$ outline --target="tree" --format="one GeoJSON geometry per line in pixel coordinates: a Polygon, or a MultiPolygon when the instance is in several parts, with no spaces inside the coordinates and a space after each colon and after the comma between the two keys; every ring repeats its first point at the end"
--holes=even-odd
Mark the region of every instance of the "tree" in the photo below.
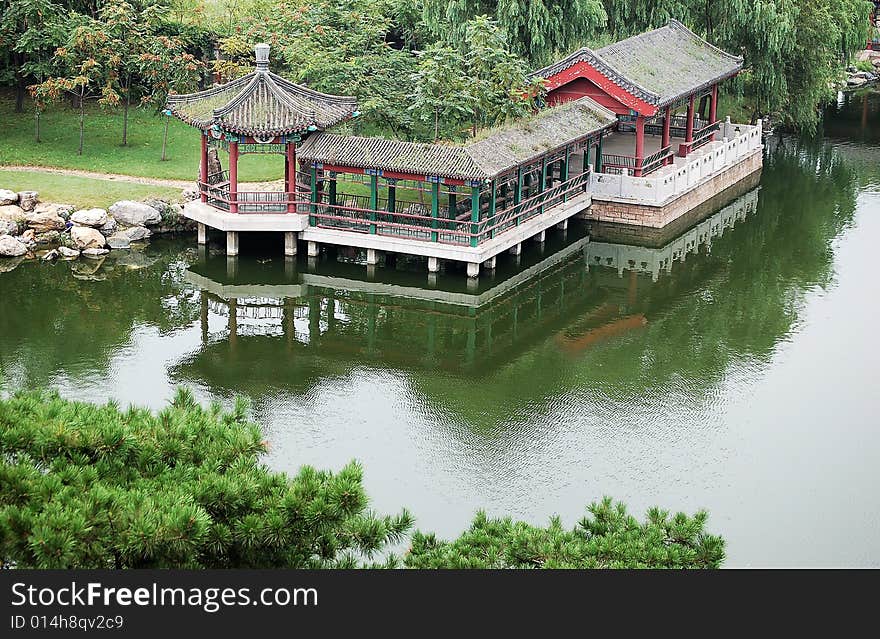
{"type": "MultiPolygon", "coordinates": [[[[302,568],[352,567],[379,559],[387,545],[400,542],[413,523],[406,510],[393,517],[372,515],[362,484],[362,469],[351,463],[336,474],[303,467],[294,478],[270,471],[258,461],[265,448],[259,429],[245,419],[245,404],[239,401],[232,412],[223,412],[217,403],[205,410],[197,405],[189,392],[180,390],[170,406],[156,414],[134,407],[122,412],[114,403],[98,406],[62,400],[57,394],[22,393],[0,403],[0,566],[26,568],[184,568],[279,567],[302,568]]],[[[395,555],[388,555],[379,566],[395,566],[395,555]]]]}
{"type": "Polygon", "coordinates": [[[79,137],[78,154],[82,156],[84,133],[85,107],[86,99],[99,98],[100,104],[117,104],[117,97],[111,85],[112,61],[114,54],[109,47],[110,39],[97,20],[78,14],[72,14],[65,27],[68,32],[68,36],[62,46],[57,49],[52,59],[52,75],[32,89],[33,94],[51,102],[60,100],[65,93],[73,97],[79,110],[79,137]]]}
{"type": "Polygon", "coordinates": [[[601,0],[425,0],[423,16],[427,26],[436,37],[452,42],[463,42],[468,22],[478,16],[484,15],[496,20],[511,51],[526,58],[532,65],[539,66],[549,61],[556,55],[584,45],[587,41],[600,35],[606,23],[606,14],[601,0]]]}
{"type": "Polygon", "coordinates": [[[409,109],[416,112],[423,121],[433,122],[434,143],[440,139],[441,123],[457,132],[456,126],[474,114],[473,97],[469,90],[469,80],[464,59],[456,49],[440,43],[429,46],[419,54],[418,70],[413,75],[414,91],[409,109]]]}
{"type": "MultiPolygon", "coordinates": [[[[200,78],[206,67],[204,63],[186,51],[185,43],[178,37],[166,36],[153,36],[146,44],[145,50],[140,54],[138,62],[138,71],[148,88],[141,101],[142,105],[152,105],[157,112],[163,109],[170,93],[184,93],[197,90],[200,78]]],[[[161,160],[166,161],[167,136],[169,120],[166,116],[163,136],[161,160]]]]}
{"type": "Polygon", "coordinates": [[[692,517],[679,513],[670,518],[668,512],[655,508],[648,511],[646,523],[640,523],[626,512],[625,506],[607,499],[589,506],[587,514],[572,531],[564,529],[559,518],[553,518],[546,529],[509,519],[491,519],[483,512],[478,513],[469,530],[452,542],[438,540],[435,535],[415,532],[411,549],[405,557],[405,565],[410,568],[468,568],[491,569],[560,568],[718,568],[724,559],[724,542],[721,537],[704,533],[707,514],[701,510],[692,517]]]}

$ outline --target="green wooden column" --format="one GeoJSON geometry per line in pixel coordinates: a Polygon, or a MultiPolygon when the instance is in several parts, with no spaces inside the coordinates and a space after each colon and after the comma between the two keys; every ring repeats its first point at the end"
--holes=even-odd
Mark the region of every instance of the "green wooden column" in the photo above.
{"type": "MultiPolygon", "coordinates": [[[[489,205],[489,210],[487,223],[489,227],[493,227],[497,224],[495,218],[496,212],[496,207],[497,187],[496,180],[491,180],[490,185],[491,193],[489,205]]],[[[495,234],[495,230],[494,228],[490,230],[490,238],[494,238],[495,234]]]]}
{"type": "Polygon", "coordinates": [[[439,189],[440,185],[439,182],[433,182],[431,194],[432,194],[431,209],[432,224],[431,225],[432,229],[436,229],[431,233],[431,242],[438,242],[439,233],[435,230],[438,228],[439,206],[439,189]]]}
{"type": "MultiPolygon", "coordinates": [[[[543,156],[541,162],[541,172],[538,189],[538,192],[543,194],[546,188],[547,166],[548,168],[546,156],[543,156]]],[[[543,214],[544,210],[544,206],[543,203],[544,199],[542,196],[541,201],[542,203],[539,208],[539,214],[543,214]]]]}
{"type": "Polygon", "coordinates": [[[602,173],[602,153],[603,135],[600,133],[598,141],[597,151],[596,152],[595,169],[597,173],[602,173]]]}
{"type": "Polygon", "coordinates": [[[376,234],[376,226],[375,221],[377,220],[377,216],[376,212],[378,208],[378,175],[374,174],[370,176],[370,210],[371,208],[370,219],[371,223],[369,227],[369,234],[376,234]]]}
{"type": "Polygon", "coordinates": [[[391,213],[395,213],[396,201],[396,179],[390,178],[387,181],[388,196],[387,203],[387,211],[391,213]]]}
{"type": "Polygon", "coordinates": [[[336,179],[339,173],[336,172],[330,172],[329,175],[330,178],[329,182],[329,186],[328,201],[331,206],[335,206],[337,203],[337,183],[336,179]]]}
{"type": "MultiPolygon", "coordinates": [[[[522,167],[518,165],[517,170],[517,180],[515,189],[514,194],[514,206],[518,205],[521,201],[522,197],[523,177],[522,171],[522,167]]],[[[515,218],[515,224],[517,227],[520,223],[520,215],[518,212],[515,218]]]]}
{"type": "Polygon", "coordinates": [[[449,218],[456,218],[456,205],[457,201],[456,188],[455,186],[450,186],[449,189],[448,199],[449,213],[449,218]]]}
{"type": "Polygon", "coordinates": [[[317,168],[313,165],[310,170],[310,200],[311,204],[310,208],[311,214],[309,218],[309,226],[316,226],[316,220],[315,215],[317,212],[318,190],[317,177],[317,168]]]}
{"type": "Polygon", "coordinates": [[[476,247],[479,239],[476,235],[479,231],[480,201],[480,187],[476,186],[471,186],[471,234],[470,243],[472,247],[476,247]]]}
{"type": "MultiPolygon", "coordinates": [[[[565,149],[565,153],[561,168],[561,174],[560,178],[562,183],[566,182],[569,178],[570,147],[567,146],[565,149]]],[[[565,202],[568,198],[567,192],[563,194],[562,201],[565,202]]]]}

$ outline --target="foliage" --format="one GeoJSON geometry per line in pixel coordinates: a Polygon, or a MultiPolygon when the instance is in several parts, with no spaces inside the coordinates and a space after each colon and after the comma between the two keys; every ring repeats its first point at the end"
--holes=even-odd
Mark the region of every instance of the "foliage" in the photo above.
{"type": "Polygon", "coordinates": [[[477,16],[484,15],[496,20],[511,51],[526,58],[533,66],[539,66],[551,60],[559,53],[566,53],[600,34],[606,22],[606,14],[601,0],[426,0],[424,7],[424,17],[427,27],[436,37],[452,42],[464,42],[468,22],[477,16]]]}
{"type": "MultiPolygon", "coordinates": [[[[406,510],[393,517],[380,517],[369,512],[360,466],[351,463],[336,474],[303,467],[294,478],[270,471],[257,460],[265,448],[259,429],[245,419],[246,404],[238,402],[232,412],[223,412],[217,403],[205,410],[197,405],[189,392],[179,390],[170,406],[157,414],[134,408],[123,411],[112,403],[101,406],[66,401],[53,394],[22,393],[0,403],[2,460],[0,467],[0,560],[4,566],[50,568],[207,567],[356,567],[362,558],[377,558],[388,544],[398,543],[413,523],[406,510]]],[[[395,558],[390,554],[383,565],[394,566],[395,558]]]]}
{"type": "Polygon", "coordinates": [[[679,513],[670,518],[668,512],[655,508],[650,510],[643,524],[627,513],[624,504],[615,504],[608,498],[589,506],[587,515],[571,530],[564,529],[559,518],[553,518],[548,527],[542,528],[509,519],[491,519],[483,512],[478,513],[469,530],[452,542],[439,541],[433,534],[414,533],[411,551],[405,556],[405,564],[411,568],[478,568],[482,569],[573,568],[718,568],[724,558],[724,542],[721,537],[705,533],[706,512],[701,511],[692,517],[679,513]]]}

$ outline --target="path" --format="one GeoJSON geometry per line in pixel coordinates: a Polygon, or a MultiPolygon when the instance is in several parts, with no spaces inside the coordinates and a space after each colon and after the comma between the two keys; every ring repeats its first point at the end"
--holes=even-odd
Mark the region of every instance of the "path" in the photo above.
{"type": "MultiPolygon", "coordinates": [[[[34,166],[14,165],[0,165],[0,170],[21,171],[35,172],[88,178],[174,188],[186,189],[195,187],[195,181],[155,178],[108,173],[104,173],[84,170],[34,166]]],[[[281,180],[267,182],[247,183],[256,190],[272,190],[280,184],[281,180]]]]}

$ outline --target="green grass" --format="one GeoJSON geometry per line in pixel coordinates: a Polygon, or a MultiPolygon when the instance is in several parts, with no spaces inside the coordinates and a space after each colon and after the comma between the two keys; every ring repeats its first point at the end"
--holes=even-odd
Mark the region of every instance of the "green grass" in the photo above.
{"type": "Polygon", "coordinates": [[[114,202],[124,199],[141,200],[150,197],[162,197],[178,199],[182,190],[174,188],[116,182],[98,179],[23,171],[15,171],[0,169],[0,187],[15,191],[34,190],[39,192],[41,201],[72,204],[82,208],[97,207],[106,208],[114,202]]]}
{"type": "MultiPolygon", "coordinates": [[[[0,93],[0,165],[46,166],[169,179],[193,179],[198,175],[199,135],[196,130],[173,118],[169,125],[167,161],[160,160],[165,117],[146,110],[133,108],[129,115],[129,139],[127,147],[121,145],[123,116],[121,111],[102,109],[96,105],[89,105],[86,112],[83,154],[78,156],[78,110],[59,105],[52,105],[41,117],[41,143],[36,143],[34,137],[34,116],[31,102],[26,103],[24,113],[15,113],[12,94],[0,93]]],[[[272,155],[246,155],[241,158],[239,165],[239,181],[263,181],[283,178],[283,157],[272,155]]],[[[226,169],[226,155],[221,153],[221,161],[226,169]]]]}

